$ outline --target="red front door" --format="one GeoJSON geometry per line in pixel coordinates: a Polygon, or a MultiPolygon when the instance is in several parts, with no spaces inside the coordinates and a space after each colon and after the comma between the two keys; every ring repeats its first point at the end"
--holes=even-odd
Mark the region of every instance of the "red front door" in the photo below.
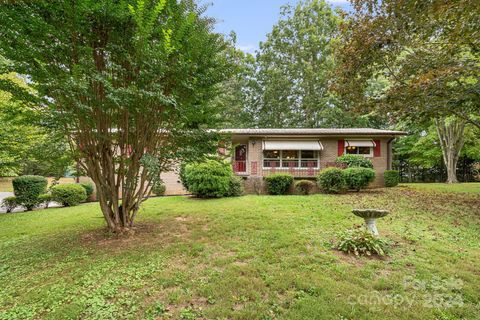
{"type": "Polygon", "coordinates": [[[246,164],[247,150],[247,146],[245,145],[239,145],[235,147],[234,172],[246,172],[246,164]]]}

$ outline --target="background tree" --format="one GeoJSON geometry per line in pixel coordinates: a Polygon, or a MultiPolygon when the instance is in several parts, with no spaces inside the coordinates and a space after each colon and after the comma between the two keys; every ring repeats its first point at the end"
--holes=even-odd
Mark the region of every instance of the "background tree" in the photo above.
{"type": "Polygon", "coordinates": [[[259,127],[282,127],[297,126],[316,127],[324,125],[335,111],[335,98],[328,88],[329,79],[328,75],[334,67],[333,42],[338,31],[340,19],[323,0],[312,0],[298,3],[294,6],[286,5],[281,8],[280,19],[267,36],[267,40],[260,44],[260,49],[257,55],[258,72],[257,77],[261,91],[261,102],[258,112],[259,116],[258,123],[259,127]]]}
{"type": "MultiPolygon", "coordinates": [[[[446,177],[446,170],[435,124],[431,120],[431,123],[425,127],[422,125],[409,124],[408,129],[410,134],[397,140],[395,144],[395,159],[394,166],[401,171],[403,182],[439,182],[446,177]]],[[[462,182],[473,181],[480,179],[478,175],[478,164],[480,161],[480,139],[478,139],[480,133],[479,129],[472,125],[467,125],[464,132],[464,146],[459,156],[457,175],[462,182]]]]}
{"type": "Polygon", "coordinates": [[[256,78],[256,62],[255,57],[251,54],[242,52],[244,51],[235,48],[236,40],[236,35],[232,32],[230,36],[231,40],[226,51],[229,59],[233,64],[232,75],[219,85],[218,94],[212,102],[213,106],[218,110],[219,120],[219,126],[229,128],[238,128],[255,126],[258,118],[259,89],[258,82],[256,78]]]}
{"type": "MultiPolygon", "coordinates": [[[[0,90],[0,176],[14,176],[22,174],[30,174],[47,176],[62,177],[67,169],[72,163],[72,156],[68,149],[68,145],[64,136],[52,129],[38,108],[30,102],[16,99],[9,91],[0,90]]],[[[34,93],[22,77],[14,73],[0,74],[0,79],[6,88],[9,83],[11,88],[17,88],[34,93]]]]}
{"type": "Polygon", "coordinates": [[[401,119],[409,119],[418,123],[424,123],[434,119],[437,125],[437,130],[448,175],[447,182],[456,182],[456,167],[463,144],[463,133],[467,122],[478,127],[478,118],[480,110],[479,87],[480,64],[478,31],[480,27],[477,17],[480,9],[480,4],[476,1],[449,2],[439,1],[378,1],[372,0],[360,1],[353,0],[355,11],[342,27],[342,39],[337,51],[339,62],[336,90],[345,99],[362,112],[374,110],[401,119]],[[372,82],[385,80],[385,85],[369,93],[372,82]]]}
{"type": "Polygon", "coordinates": [[[231,54],[237,65],[235,76],[222,84],[222,93],[214,102],[224,110],[222,127],[324,127],[385,126],[385,119],[367,114],[360,116],[344,112],[344,104],[330,88],[331,74],[336,67],[335,57],[333,51],[341,19],[323,0],[308,0],[299,2],[295,5],[282,6],[280,19],[267,36],[267,40],[260,44],[260,48],[255,57],[234,49],[235,37],[233,37],[231,54]]]}
{"type": "Polygon", "coordinates": [[[202,16],[205,9],[188,0],[112,1],[79,0],[75,1],[18,1],[0,6],[0,53],[11,61],[14,70],[29,77],[43,107],[68,137],[84,169],[96,185],[100,206],[109,228],[115,232],[121,232],[131,227],[142,202],[158,179],[160,171],[170,169],[173,160],[191,153],[196,148],[195,154],[212,151],[212,135],[202,128],[211,125],[213,110],[208,103],[216,93],[215,85],[223,80],[230,68],[224,53],[224,41],[221,36],[212,32],[212,20],[202,16]]]}

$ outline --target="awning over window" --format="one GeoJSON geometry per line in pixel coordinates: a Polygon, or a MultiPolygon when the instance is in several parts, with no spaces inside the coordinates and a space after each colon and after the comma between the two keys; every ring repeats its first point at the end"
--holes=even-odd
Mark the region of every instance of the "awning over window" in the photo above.
{"type": "Polygon", "coordinates": [[[263,140],[263,150],[319,150],[317,151],[323,150],[323,146],[320,141],[314,141],[310,140],[298,141],[287,140],[283,141],[275,140],[263,140]]]}
{"type": "Polygon", "coordinates": [[[376,145],[374,141],[372,140],[345,140],[345,146],[348,147],[375,147],[376,145]]]}

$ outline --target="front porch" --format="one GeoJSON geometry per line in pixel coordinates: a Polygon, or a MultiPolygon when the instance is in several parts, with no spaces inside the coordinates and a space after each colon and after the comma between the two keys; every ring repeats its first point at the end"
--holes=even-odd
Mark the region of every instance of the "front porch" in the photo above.
{"type": "Polygon", "coordinates": [[[309,162],[306,161],[301,167],[295,166],[293,162],[287,167],[277,167],[275,163],[270,163],[270,167],[266,168],[260,165],[260,167],[257,161],[251,161],[250,163],[245,160],[241,160],[237,161],[235,159],[232,163],[232,168],[235,174],[239,176],[267,176],[274,173],[287,173],[297,178],[306,177],[312,178],[316,176],[320,170],[320,167],[330,167],[336,165],[333,163],[322,163],[319,168],[316,162],[311,161],[309,162]]]}

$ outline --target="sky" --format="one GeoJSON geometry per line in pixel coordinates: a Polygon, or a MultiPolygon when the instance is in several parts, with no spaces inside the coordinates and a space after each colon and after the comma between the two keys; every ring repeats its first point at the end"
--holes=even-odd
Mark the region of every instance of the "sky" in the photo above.
{"type": "MultiPolygon", "coordinates": [[[[212,3],[207,11],[207,15],[213,17],[218,21],[215,27],[217,32],[228,34],[232,31],[235,31],[237,35],[237,47],[246,52],[253,53],[259,46],[259,42],[266,40],[266,34],[270,32],[273,26],[278,21],[281,6],[288,3],[295,4],[299,0],[204,0],[203,3],[212,3]]],[[[351,8],[348,0],[326,0],[333,8],[339,7],[347,11],[351,8]]]]}

